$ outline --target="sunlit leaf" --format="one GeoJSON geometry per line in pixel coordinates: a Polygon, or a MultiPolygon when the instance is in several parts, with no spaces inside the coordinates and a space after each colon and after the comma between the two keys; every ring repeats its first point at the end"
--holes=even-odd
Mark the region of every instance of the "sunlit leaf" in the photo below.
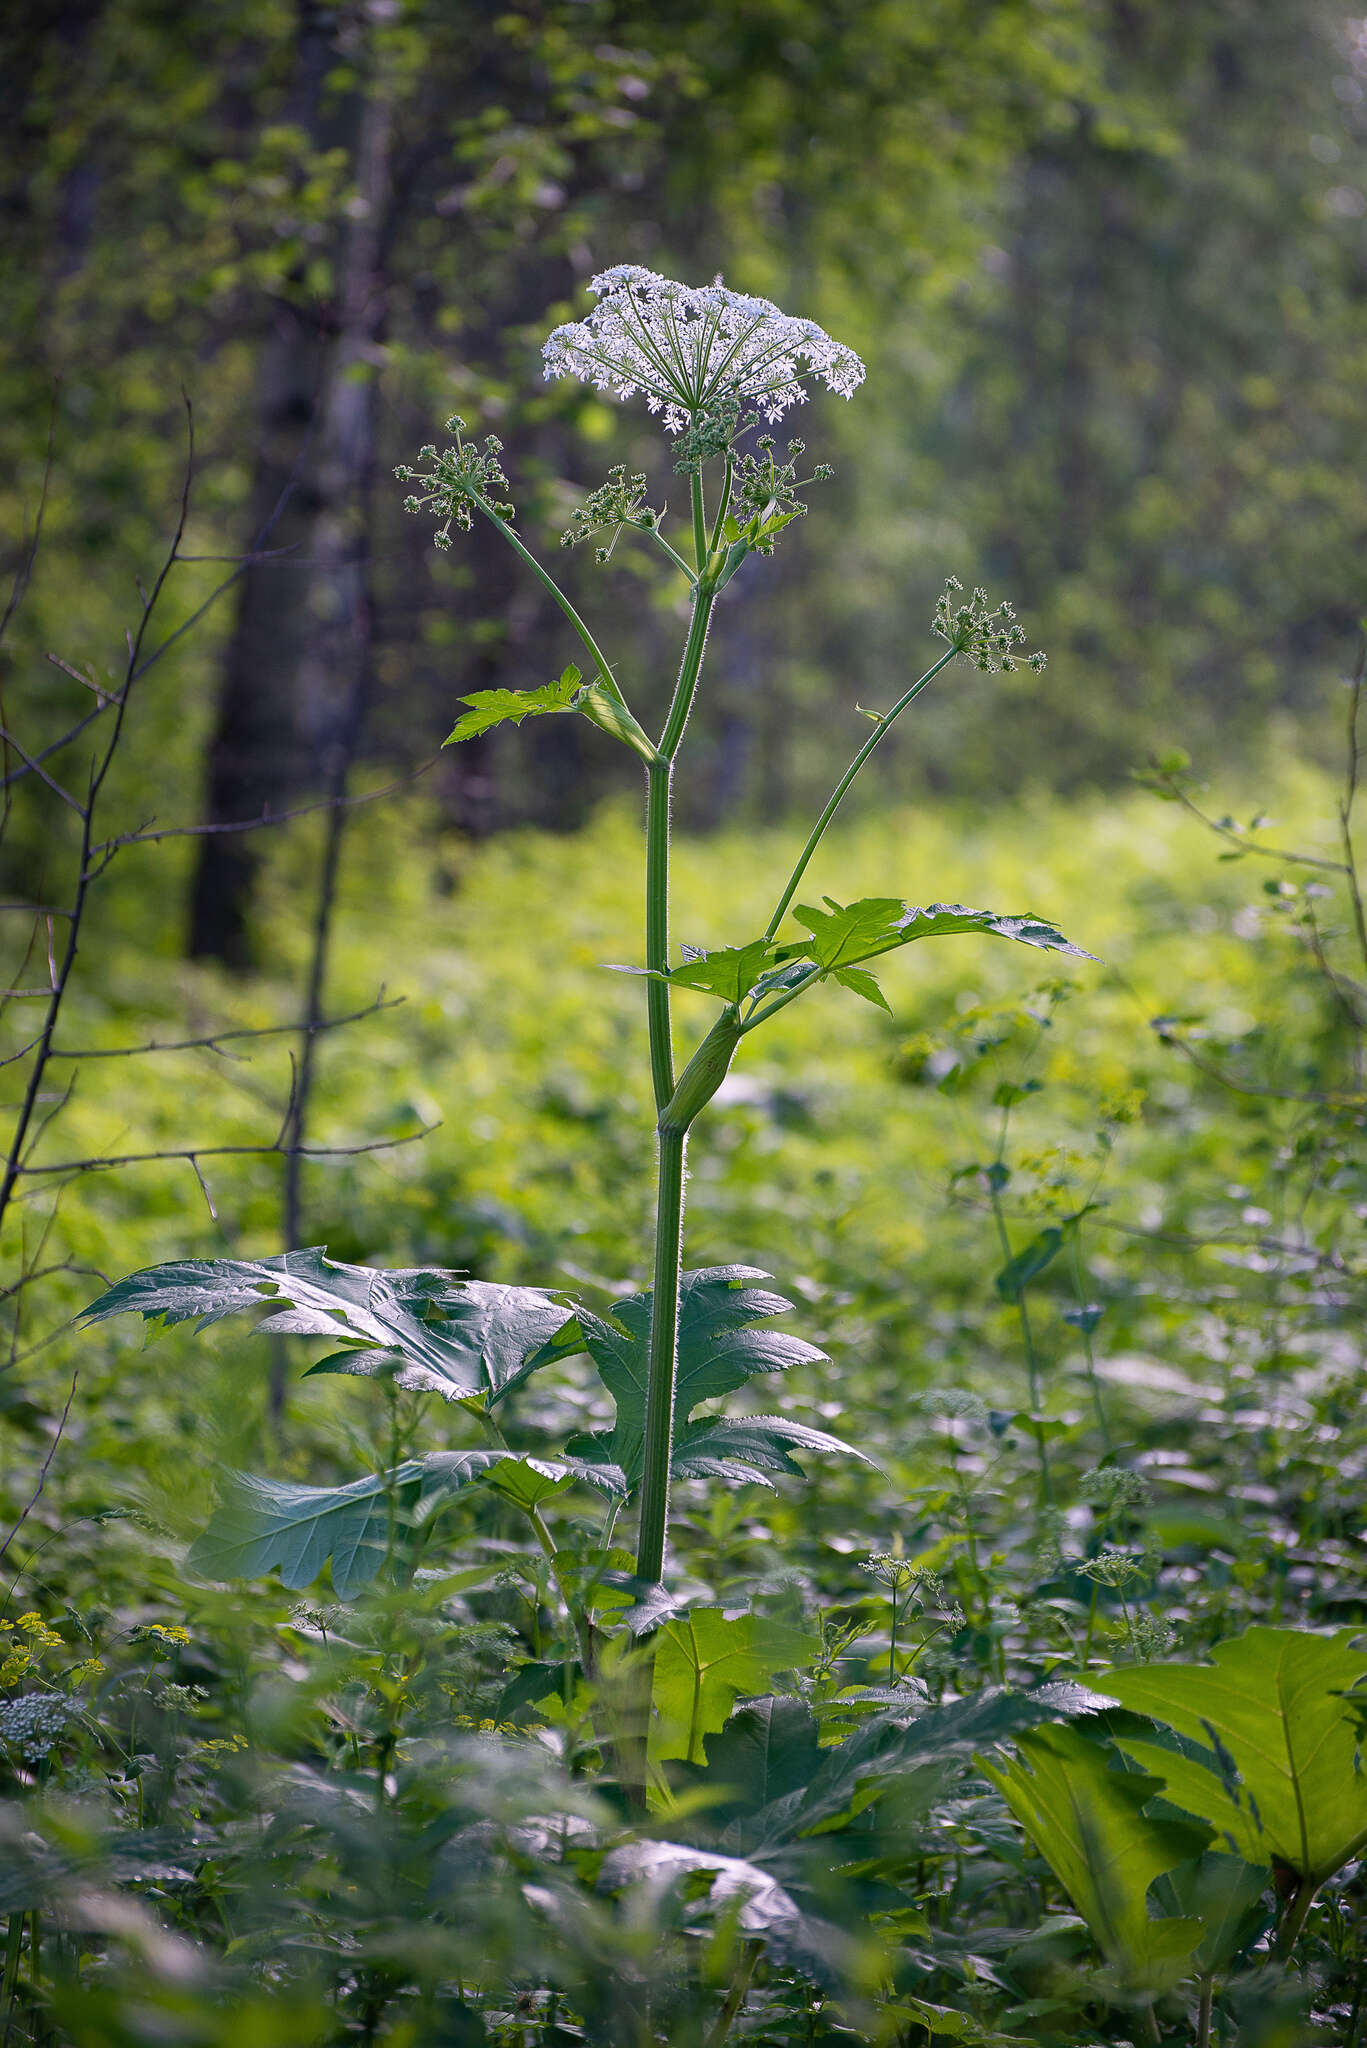
{"type": "Polygon", "coordinates": [[[1210,1822],[1227,1845],[1252,1864],[1277,1861],[1311,1885],[1319,1885],[1367,1846],[1367,1776],[1360,1757],[1362,1713],[1367,1706],[1367,1655],[1349,1646],[1362,1633],[1353,1628],[1328,1637],[1300,1630],[1258,1626],[1215,1647],[1210,1664],[1160,1663],[1109,1673],[1105,1685],[1127,1708],[1168,1725],[1183,1740],[1179,1747],[1117,1735],[1118,1747],[1164,1780],[1167,1799],[1210,1822]]]}
{"type": "Polygon", "coordinates": [[[653,1699],[655,1714],[649,1746],[654,1759],[685,1758],[698,1764],[704,1760],[704,1737],[723,1728],[738,1695],[764,1692],[778,1671],[802,1668],[819,1652],[819,1641],[809,1632],[768,1616],[751,1613],[728,1614],[718,1607],[697,1607],[664,1623],[655,1636],[653,1699]]]}
{"type": "Polygon", "coordinates": [[[460,702],[472,707],[459,718],[444,744],[460,743],[508,721],[518,726],[525,717],[573,710],[582,681],[582,672],[573,664],[569,664],[558,678],[543,686],[529,691],[515,691],[504,688],[474,692],[461,697],[460,702]]]}
{"type": "Polygon", "coordinates": [[[1155,1878],[1202,1854],[1210,1831],[1171,1810],[1149,1811],[1162,1786],[1157,1779],[1118,1767],[1110,1749],[1073,1726],[1045,1727],[1016,1737],[1017,1760],[1000,1767],[980,1759],[980,1767],[996,1786],[1069,1895],[1127,1990],[1151,1994],[1193,1973],[1193,1955],[1204,1935],[1200,1920],[1188,1917],[1154,1918],[1148,1910],[1148,1892],[1155,1878]]]}
{"type": "MultiPolygon", "coordinates": [[[[698,1403],[728,1394],[756,1374],[784,1370],[798,1363],[826,1363],[825,1354],[799,1337],[751,1325],[787,1312],[794,1305],[784,1297],[751,1284],[769,1278],[761,1271],[741,1265],[688,1271],[681,1278],[675,1414],[676,1430],[680,1432],[698,1403]]],[[[651,1295],[647,1290],[614,1303],[605,1317],[581,1309],[532,1365],[579,1348],[589,1352],[617,1409],[614,1431],[598,1438],[576,1440],[570,1448],[589,1458],[607,1458],[620,1467],[634,1486],[641,1469],[648,1365],[651,1295]]],[[[819,1432],[810,1432],[804,1444],[793,1440],[791,1448],[832,1449],[837,1439],[818,1447],[819,1432]]],[[[772,1461],[766,1469],[798,1471],[796,1466],[772,1461]]]]}

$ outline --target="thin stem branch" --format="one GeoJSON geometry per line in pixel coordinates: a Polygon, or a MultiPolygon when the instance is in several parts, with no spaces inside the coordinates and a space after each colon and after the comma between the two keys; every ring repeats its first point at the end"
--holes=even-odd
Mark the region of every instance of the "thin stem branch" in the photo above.
{"type": "Polygon", "coordinates": [[[949,663],[960,650],[951,647],[877,722],[870,736],[855,756],[838,783],[807,841],[792,872],[765,931],[765,938],[773,939],[806,869],[847,790],[898,716],[949,663]]]}

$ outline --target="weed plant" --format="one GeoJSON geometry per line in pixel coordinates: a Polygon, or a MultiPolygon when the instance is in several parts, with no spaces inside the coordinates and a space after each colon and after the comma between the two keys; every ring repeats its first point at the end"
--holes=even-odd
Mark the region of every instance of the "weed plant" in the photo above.
{"type": "MultiPolygon", "coordinates": [[[[568,530],[667,548],[693,593],[677,694],[659,741],[643,733],[590,629],[564,606],[589,658],[541,690],[468,699],[455,740],[495,718],[582,712],[646,764],[645,1087],[631,1075],[633,983],[599,1000],[565,997],[539,921],[592,958],[621,888],[627,823],[609,816],[575,854],[607,872],[542,911],[565,849],[531,841],[489,856],[482,899],[503,927],[460,1028],[471,1161],[488,1152],[484,1200],[420,1176],[409,1231],[426,1257],[459,1231],[469,1266],[373,1268],[321,1251],[163,1263],[105,1292],[90,1319],[137,1307],[154,1327],[264,1309],[267,1339],[310,1342],[326,1421],[298,1447],[337,1472],[223,1473],[221,1500],[184,1560],[164,1509],[204,1413],[184,1335],[139,1438],[163,1461],[130,1526],[110,1500],[65,1501],[104,1526],[24,1545],[0,1670],[0,1735],[8,1765],[4,2027],[15,2042],[1039,2042],[1357,2042],[1366,1980],[1354,1879],[1367,1816],[1358,1762],[1364,1589],[1357,1554],[1361,991],[1367,972],[1352,833],[1360,684],[1333,851],[1295,850],[1258,820],[1209,819],[1227,854],[1268,867],[1261,914],[1229,929],[1226,874],[1211,929],[1150,869],[1129,908],[1189,928],[1161,954],[1202,959],[1212,1002],[1165,1006],[1140,1061],[1066,1032],[1096,1002],[1123,1007],[1134,942],[1086,930],[1110,962],[1108,995],[1056,972],[1078,950],[1040,918],[878,896],[800,905],[797,893],[856,769],[938,668],[1017,659],[1011,612],[950,589],[934,620],[948,652],[881,715],[776,895],[723,859],[701,943],[670,964],[670,789],[718,592],[798,516],[797,482],[749,416],[790,405],[800,372],[853,388],[849,352],[758,302],[622,271],[603,278],[598,313],[551,338],[549,365],[659,402],[690,500],[678,549],[636,478],[615,470],[568,530]],[[1050,952],[1050,978],[1021,989],[975,959],[976,986],[899,1018],[869,967],[921,938],[977,933],[1050,952]],[[864,999],[875,1031],[848,1069],[816,1015],[818,983],[864,999]],[[790,1303],[736,1243],[779,1248],[810,1334],[786,1334],[790,1303]],[[682,1266],[684,1151],[700,1116],[689,1230],[715,1264],[682,1266]],[[676,1067],[674,996],[714,1016],[676,1067]],[[654,1101],[656,1202],[635,1191],[652,1160],[630,1110],[654,1101]],[[779,1413],[750,1404],[758,1375],[784,1370],[793,1393],[779,1413]],[[944,1199],[929,1228],[908,1219],[931,1178],[944,1199]],[[623,1282],[651,1230],[650,1285],[623,1282]],[[1232,1002],[1221,977],[1256,942],[1232,1002]],[[514,1064],[524,1100],[494,1092],[514,1064]]],[[[488,518],[542,578],[505,506],[497,446],[425,451],[424,487],[445,524],[488,518]]],[[[1155,764],[1156,791],[1205,817],[1184,761],[1155,764]]],[[[841,849],[886,888],[886,825],[841,849]]],[[[235,1339],[219,1371],[262,1379],[235,1339]]],[[[452,1032],[439,1002],[415,1034],[452,1032]]]]}

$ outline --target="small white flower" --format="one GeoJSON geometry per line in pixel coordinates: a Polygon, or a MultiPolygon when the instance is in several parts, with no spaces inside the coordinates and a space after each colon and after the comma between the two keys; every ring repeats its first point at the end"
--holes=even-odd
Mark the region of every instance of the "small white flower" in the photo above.
{"type": "Polygon", "coordinates": [[[624,401],[640,391],[652,413],[663,411],[663,425],[673,434],[730,401],[755,408],[770,423],[807,396],[801,379],[811,375],[848,399],[867,374],[860,358],[813,322],[787,315],[769,301],[730,291],[717,279],[712,285],[689,287],[635,265],[618,265],[594,277],[587,288],[600,300],[586,319],[554,329],[543,349],[546,378],[573,376],[624,401]]]}

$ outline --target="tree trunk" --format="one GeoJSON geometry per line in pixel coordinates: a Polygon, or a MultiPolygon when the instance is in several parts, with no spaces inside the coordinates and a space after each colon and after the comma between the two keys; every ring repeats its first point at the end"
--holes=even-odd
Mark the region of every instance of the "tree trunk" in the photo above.
{"type": "MultiPolygon", "coordinates": [[[[255,465],[249,528],[253,544],[271,557],[251,563],[240,580],[237,614],[222,668],[216,724],[208,750],[205,823],[226,828],[285,805],[298,783],[300,766],[294,722],[294,680],[303,656],[305,616],[300,593],[319,503],[305,468],[316,423],[326,352],[322,323],[305,309],[281,302],[261,351],[255,465]]],[[[251,964],[249,910],[257,858],[252,834],[221,829],[203,836],[192,890],[187,949],[190,958],[212,958],[240,968],[251,964]]],[[[295,74],[286,119],[305,130],[313,144],[321,143],[320,92],[330,52],[329,18],[315,0],[299,0],[295,74]]]]}

